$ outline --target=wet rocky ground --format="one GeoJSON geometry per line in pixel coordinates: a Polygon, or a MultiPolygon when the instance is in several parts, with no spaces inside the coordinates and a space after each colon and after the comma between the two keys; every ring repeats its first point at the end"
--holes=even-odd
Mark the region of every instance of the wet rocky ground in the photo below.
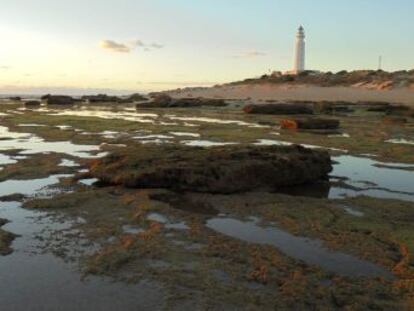
{"type": "Polygon", "coordinates": [[[27,304],[34,310],[115,310],[241,310],[401,310],[414,308],[414,225],[414,121],[390,123],[382,111],[371,111],[362,105],[344,113],[322,116],[340,120],[340,129],[333,131],[305,131],[280,129],[280,122],[289,117],[281,115],[245,114],[242,109],[246,102],[230,101],[228,107],[146,108],[136,109],[134,105],[83,104],[67,107],[27,107],[11,102],[3,102],[0,107],[0,296],[3,310],[27,310],[27,304]],[[268,178],[258,179],[253,188],[244,179],[247,174],[264,176],[275,167],[261,166],[254,152],[247,157],[241,156],[252,150],[297,150],[291,144],[303,144],[313,156],[329,152],[333,161],[331,169],[326,169],[310,184],[298,177],[307,174],[309,155],[298,153],[291,163],[292,155],[286,155],[286,166],[277,168],[284,174],[274,178],[279,181],[267,188],[268,178]],[[298,162],[302,163],[302,174],[288,175],[298,169],[298,162]],[[159,183],[167,177],[174,188],[159,183]],[[256,160],[246,163],[234,166],[247,158],[256,160]],[[232,191],[216,191],[226,187],[232,191]],[[239,170],[247,166],[251,171],[239,170]]]}

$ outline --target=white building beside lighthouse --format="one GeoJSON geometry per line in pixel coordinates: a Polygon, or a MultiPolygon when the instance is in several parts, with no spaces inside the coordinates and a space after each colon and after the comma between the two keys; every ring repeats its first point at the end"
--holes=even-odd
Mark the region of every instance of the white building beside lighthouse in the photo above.
{"type": "Polygon", "coordinates": [[[295,59],[294,64],[293,73],[297,74],[301,72],[305,71],[305,34],[304,27],[300,26],[297,33],[296,38],[295,55],[295,59]]]}

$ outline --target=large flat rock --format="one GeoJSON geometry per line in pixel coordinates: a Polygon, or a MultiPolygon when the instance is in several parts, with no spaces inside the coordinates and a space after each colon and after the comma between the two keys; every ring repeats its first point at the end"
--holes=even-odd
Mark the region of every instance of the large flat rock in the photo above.
{"type": "Polygon", "coordinates": [[[282,187],[299,185],[314,182],[326,178],[332,169],[330,155],[325,151],[311,150],[298,146],[229,146],[213,148],[192,148],[180,146],[146,146],[130,147],[93,162],[90,167],[91,175],[104,183],[114,185],[120,185],[131,188],[163,188],[181,191],[190,191],[212,193],[231,193],[248,191],[256,189],[275,189],[282,187]]]}

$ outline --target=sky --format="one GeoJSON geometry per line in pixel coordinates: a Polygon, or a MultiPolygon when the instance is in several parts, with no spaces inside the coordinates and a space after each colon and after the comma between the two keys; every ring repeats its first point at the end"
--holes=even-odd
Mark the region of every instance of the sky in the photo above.
{"type": "Polygon", "coordinates": [[[190,86],[205,86],[259,76],[274,70],[285,71],[291,69],[293,61],[295,34],[299,25],[304,25],[307,37],[307,69],[330,71],[365,69],[377,69],[379,55],[383,56],[383,69],[392,71],[414,68],[414,18],[414,0],[404,0],[222,0],[73,0],[69,1],[45,0],[0,0],[0,93],[43,93],[48,92],[79,93],[105,91],[109,93],[158,90],[190,86]]]}

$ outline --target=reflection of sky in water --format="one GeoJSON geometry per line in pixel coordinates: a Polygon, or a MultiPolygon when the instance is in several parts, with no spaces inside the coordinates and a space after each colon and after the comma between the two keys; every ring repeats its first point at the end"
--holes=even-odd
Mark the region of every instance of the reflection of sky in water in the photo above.
{"type": "Polygon", "coordinates": [[[7,127],[0,126],[0,138],[4,138],[0,140],[0,150],[11,150],[22,149],[21,154],[31,154],[44,153],[57,152],[66,154],[77,157],[90,158],[95,156],[91,155],[90,152],[95,152],[100,150],[100,147],[95,145],[80,145],[74,144],[69,141],[49,142],[44,141],[42,138],[30,134],[9,132],[7,127]]]}
{"type": "Polygon", "coordinates": [[[391,139],[386,141],[388,143],[399,144],[403,144],[414,145],[414,140],[400,139],[391,139]]]}
{"type": "Polygon", "coordinates": [[[252,127],[263,128],[267,128],[270,126],[261,125],[254,123],[250,123],[242,121],[236,120],[228,120],[218,119],[206,117],[181,117],[173,115],[167,115],[165,116],[172,120],[186,121],[199,122],[208,123],[212,123],[228,125],[234,124],[235,125],[252,127]]]}
{"type": "Polygon", "coordinates": [[[67,116],[90,117],[95,117],[103,119],[118,119],[135,122],[144,123],[155,123],[154,119],[158,117],[158,114],[148,113],[141,113],[125,111],[98,110],[86,109],[80,110],[65,110],[49,114],[55,116],[67,116]]]}
{"type": "Polygon", "coordinates": [[[245,222],[229,218],[212,218],[207,223],[208,227],[223,234],[252,243],[271,245],[277,248],[286,255],[305,262],[311,265],[317,265],[329,271],[344,275],[353,276],[378,276],[391,277],[391,273],[388,272],[383,268],[372,263],[344,253],[332,251],[324,248],[321,240],[306,238],[293,235],[276,227],[271,227],[263,228],[257,225],[255,221],[245,222]]]}
{"type": "Polygon", "coordinates": [[[34,194],[47,186],[55,184],[59,182],[59,178],[71,176],[69,175],[53,175],[46,178],[39,179],[21,180],[8,180],[0,183],[0,196],[11,194],[18,193],[29,196],[34,194]]]}
{"type": "Polygon", "coordinates": [[[187,146],[198,147],[211,147],[218,146],[233,145],[238,143],[230,142],[217,142],[205,140],[189,140],[187,141],[181,141],[181,143],[187,146]]]}
{"type": "MultiPolygon", "coordinates": [[[[67,263],[52,254],[42,252],[41,247],[44,243],[43,239],[36,238],[55,235],[56,230],[65,230],[66,233],[75,234],[77,230],[71,229],[72,221],[56,222],[45,213],[21,208],[21,204],[14,202],[5,203],[0,201],[0,216],[10,220],[3,228],[20,236],[12,244],[14,252],[7,256],[1,257],[0,281],[1,310],[14,310],[18,311],[31,310],[56,310],[67,311],[75,309],[79,311],[100,310],[104,311],[121,310],[158,310],[162,308],[164,294],[161,287],[154,283],[142,281],[132,286],[126,283],[116,282],[107,278],[89,276],[86,280],[82,280],[81,274],[77,272],[76,265],[67,263]]],[[[95,246],[85,243],[82,250],[89,253],[95,250],[95,246]]]]}
{"type": "Polygon", "coordinates": [[[352,185],[359,186],[363,186],[365,185],[358,182],[367,182],[375,184],[380,188],[385,188],[393,191],[397,191],[414,193],[414,172],[412,171],[379,167],[373,166],[376,164],[381,164],[388,165],[385,163],[380,163],[368,158],[356,157],[352,156],[342,155],[343,156],[334,157],[333,160],[339,162],[339,164],[334,165],[334,170],[331,174],[335,176],[347,177],[352,181],[352,185]]]}

